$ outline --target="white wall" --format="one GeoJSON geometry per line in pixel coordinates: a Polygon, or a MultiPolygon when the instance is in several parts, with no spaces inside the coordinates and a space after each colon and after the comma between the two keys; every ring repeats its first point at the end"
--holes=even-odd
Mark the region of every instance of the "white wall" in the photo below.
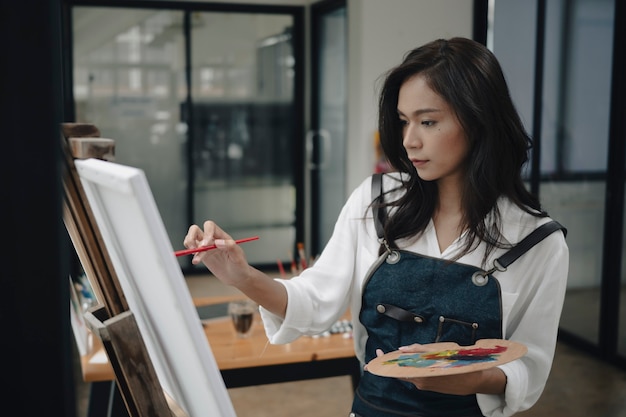
{"type": "Polygon", "coordinates": [[[371,174],[374,164],[373,140],[377,125],[377,82],[388,69],[400,63],[405,53],[420,45],[437,38],[446,38],[457,36],[471,37],[473,28],[473,2],[452,0],[348,0],[348,28],[349,56],[347,173],[346,190],[347,194],[367,176],[371,174]]]}

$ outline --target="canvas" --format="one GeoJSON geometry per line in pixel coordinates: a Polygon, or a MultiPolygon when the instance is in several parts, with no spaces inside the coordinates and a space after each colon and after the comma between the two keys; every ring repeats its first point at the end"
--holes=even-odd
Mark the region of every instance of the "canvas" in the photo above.
{"type": "Polygon", "coordinates": [[[162,387],[191,417],[201,416],[234,417],[235,412],[191,297],[183,275],[175,256],[144,172],[136,168],[97,159],[75,160],[75,165],[104,242],[110,256],[131,312],[134,316],[162,387]]]}

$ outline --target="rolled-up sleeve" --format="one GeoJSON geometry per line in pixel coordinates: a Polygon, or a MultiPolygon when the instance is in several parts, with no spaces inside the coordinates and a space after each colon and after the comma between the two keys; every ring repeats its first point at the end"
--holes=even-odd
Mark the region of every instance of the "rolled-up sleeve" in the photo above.
{"type": "Polygon", "coordinates": [[[297,276],[289,279],[276,279],[286,287],[288,300],[285,318],[277,316],[262,308],[261,313],[269,343],[277,344],[288,343],[304,335],[315,335],[327,330],[340,318],[351,305],[355,297],[355,291],[360,295],[361,268],[357,268],[356,264],[363,262],[368,265],[372,261],[371,257],[364,260],[362,254],[364,247],[377,245],[376,239],[370,236],[365,244],[359,240],[365,229],[364,217],[370,200],[370,181],[366,179],[350,196],[341,211],[335,224],[332,236],[313,266],[305,270],[297,276]]]}

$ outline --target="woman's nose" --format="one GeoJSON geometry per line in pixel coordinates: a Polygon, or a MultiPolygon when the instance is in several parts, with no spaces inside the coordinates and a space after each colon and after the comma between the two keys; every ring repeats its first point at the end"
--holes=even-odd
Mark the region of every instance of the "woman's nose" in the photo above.
{"type": "Polygon", "coordinates": [[[406,148],[415,148],[421,146],[421,142],[418,134],[416,130],[413,125],[409,124],[404,127],[403,133],[403,146],[406,148]]]}

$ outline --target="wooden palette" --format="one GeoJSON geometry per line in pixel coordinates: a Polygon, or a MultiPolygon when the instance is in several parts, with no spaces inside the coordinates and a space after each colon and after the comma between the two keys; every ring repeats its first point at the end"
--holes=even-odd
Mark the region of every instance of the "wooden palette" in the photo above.
{"type": "Polygon", "coordinates": [[[461,346],[452,342],[446,342],[424,345],[427,351],[416,353],[405,353],[398,351],[390,352],[374,359],[367,364],[366,370],[373,374],[386,377],[407,378],[450,375],[473,372],[490,368],[518,359],[527,353],[527,347],[519,343],[502,339],[483,339],[471,346],[461,346]]]}

